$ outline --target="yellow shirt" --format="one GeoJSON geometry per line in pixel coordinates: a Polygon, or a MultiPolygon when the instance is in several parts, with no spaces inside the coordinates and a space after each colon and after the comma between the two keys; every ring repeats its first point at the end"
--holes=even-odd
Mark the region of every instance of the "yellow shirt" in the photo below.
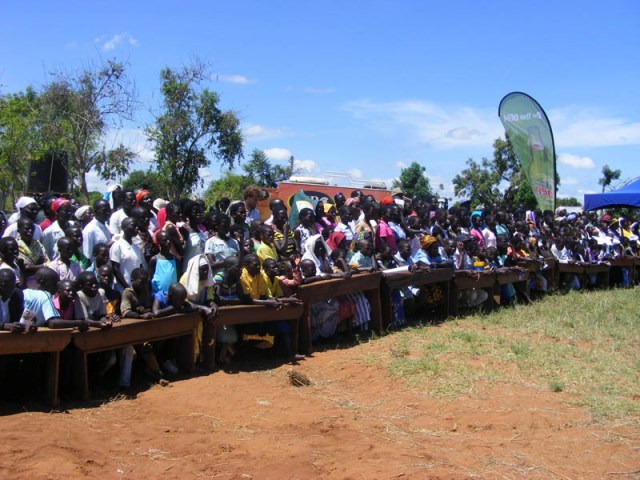
{"type": "Polygon", "coordinates": [[[240,278],[240,282],[245,295],[249,296],[253,299],[259,299],[264,296],[268,296],[269,292],[262,273],[262,271],[254,277],[250,275],[246,268],[243,267],[240,278]]]}
{"type": "Polygon", "coordinates": [[[257,255],[260,261],[261,266],[265,259],[269,258],[273,259],[277,261],[278,259],[278,254],[275,246],[266,244],[261,242],[259,247],[257,251],[257,255]]]}
{"type": "Polygon", "coordinates": [[[272,283],[267,275],[263,272],[260,273],[264,277],[264,281],[267,287],[270,296],[272,297],[279,298],[284,296],[278,277],[276,275],[272,283]]]}

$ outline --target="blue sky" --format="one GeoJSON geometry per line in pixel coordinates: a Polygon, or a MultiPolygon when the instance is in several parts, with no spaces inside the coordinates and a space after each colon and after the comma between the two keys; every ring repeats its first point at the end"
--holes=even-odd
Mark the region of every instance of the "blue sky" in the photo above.
{"type": "MultiPolygon", "coordinates": [[[[222,108],[237,111],[244,131],[246,157],[255,148],[264,150],[274,162],[284,162],[291,154],[310,175],[325,177],[327,171],[349,172],[354,180],[372,179],[390,181],[414,160],[424,166],[433,187],[443,184],[445,196],[453,196],[452,178],[463,169],[468,158],[492,157],[492,140],[505,134],[496,111],[502,97],[512,91],[523,91],[534,97],[548,113],[554,132],[561,186],[558,195],[582,198],[584,193],[598,191],[603,164],[622,171],[622,180],[640,176],[640,1],[461,1],[439,2],[412,0],[379,1],[254,1],[114,2],[30,2],[4,1],[0,18],[0,93],[11,93],[47,83],[49,72],[58,69],[74,71],[92,62],[113,58],[127,62],[144,107],[136,113],[136,122],[108,135],[107,143],[123,140],[140,153],[139,163],[144,169],[154,158],[141,133],[159,106],[159,71],[166,66],[178,68],[197,56],[211,64],[211,88],[220,93],[222,108]]],[[[206,182],[220,175],[220,165],[214,164],[202,174],[206,182]]],[[[94,188],[100,184],[93,175],[89,179],[94,188]]]]}

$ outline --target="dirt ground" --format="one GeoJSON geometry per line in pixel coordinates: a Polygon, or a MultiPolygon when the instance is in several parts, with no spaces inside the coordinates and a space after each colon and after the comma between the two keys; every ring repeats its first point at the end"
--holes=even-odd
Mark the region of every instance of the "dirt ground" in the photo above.
{"type": "Polygon", "coordinates": [[[386,346],[384,342],[371,342],[351,348],[320,352],[295,367],[284,364],[268,370],[244,369],[237,373],[218,372],[144,390],[134,399],[115,399],[107,403],[79,406],[57,413],[2,407],[0,479],[68,479],[72,478],[129,479],[355,479],[496,478],[574,479],[591,478],[640,478],[640,432],[636,427],[593,423],[589,412],[576,406],[572,396],[524,384],[480,384],[465,395],[454,399],[430,397],[426,387],[410,388],[400,379],[392,377],[382,365],[374,366],[359,359],[386,346]],[[293,367],[311,380],[308,386],[292,387],[289,374],[293,367]]]}

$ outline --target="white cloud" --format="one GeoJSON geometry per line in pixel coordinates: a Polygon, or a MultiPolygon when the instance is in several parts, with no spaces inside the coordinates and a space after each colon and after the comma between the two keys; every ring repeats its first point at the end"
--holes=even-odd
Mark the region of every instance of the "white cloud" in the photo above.
{"type": "Polygon", "coordinates": [[[583,157],[576,155],[568,153],[562,153],[558,155],[558,163],[568,166],[575,169],[591,169],[595,168],[595,164],[593,160],[589,157],[583,157]]]}
{"type": "Polygon", "coordinates": [[[246,85],[251,84],[256,82],[253,80],[241,75],[230,75],[216,74],[215,77],[218,80],[225,83],[229,83],[239,85],[246,85]]]}
{"type": "Polygon", "coordinates": [[[567,107],[549,111],[549,118],[554,134],[556,147],[566,148],[571,147],[596,147],[640,144],[640,122],[634,122],[627,119],[614,117],[594,109],[567,107]]]}
{"type": "Polygon", "coordinates": [[[272,128],[264,127],[260,125],[248,125],[242,128],[243,133],[246,138],[259,139],[269,139],[286,135],[288,133],[286,129],[278,128],[272,128]]]}
{"type": "Polygon", "coordinates": [[[347,172],[350,176],[350,177],[354,179],[358,179],[363,177],[363,172],[360,170],[356,168],[353,168],[347,171],[347,172]]]}
{"type": "Polygon", "coordinates": [[[318,165],[312,160],[302,160],[294,159],[294,169],[299,170],[303,172],[315,172],[319,171],[318,165]]]}
{"type": "Polygon", "coordinates": [[[271,159],[277,161],[287,161],[292,155],[291,151],[285,148],[279,148],[276,147],[272,148],[263,150],[266,156],[271,159]]]}
{"type": "Polygon", "coordinates": [[[565,178],[561,178],[561,185],[566,186],[575,185],[579,184],[579,180],[577,178],[573,177],[567,177],[565,178]]]}
{"type": "Polygon", "coordinates": [[[485,147],[492,144],[494,139],[504,134],[494,110],[483,110],[460,106],[446,106],[426,101],[404,101],[380,103],[365,100],[348,103],[345,108],[353,114],[355,118],[364,120],[381,133],[388,136],[409,136],[414,142],[430,145],[436,148],[445,149],[467,146],[480,146],[485,147]]]}
{"type": "Polygon", "coordinates": [[[395,166],[400,169],[404,169],[407,168],[407,164],[405,162],[401,161],[397,161],[396,163],[395,161],[395,166]]]}
{"type": "Polygon", "coordinates": [[[105,41],[106,36],[99,37],[94,41],[98,44],[102,44],[102,50],[106,52],[111,51],[115,49],[124,42],[128,43],[130,45],[135,47],[139,47],[139,41],[128,33],[125,32],[116,34],[109,38],[105,41]]]}

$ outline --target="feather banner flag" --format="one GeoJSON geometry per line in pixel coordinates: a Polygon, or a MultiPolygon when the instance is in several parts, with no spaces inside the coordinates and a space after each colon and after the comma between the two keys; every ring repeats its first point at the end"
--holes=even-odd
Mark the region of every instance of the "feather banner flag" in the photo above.
{"type": "Polygon", "coordinates": [[[553,135],[548,117],[540,105],[530,96],[521,92],[511,92],[501,100],[499,107],[499,116],[510,142],[535,195],[539,207],[542,211],[555,209],[556,185],[556,159],[553,135]]]}

